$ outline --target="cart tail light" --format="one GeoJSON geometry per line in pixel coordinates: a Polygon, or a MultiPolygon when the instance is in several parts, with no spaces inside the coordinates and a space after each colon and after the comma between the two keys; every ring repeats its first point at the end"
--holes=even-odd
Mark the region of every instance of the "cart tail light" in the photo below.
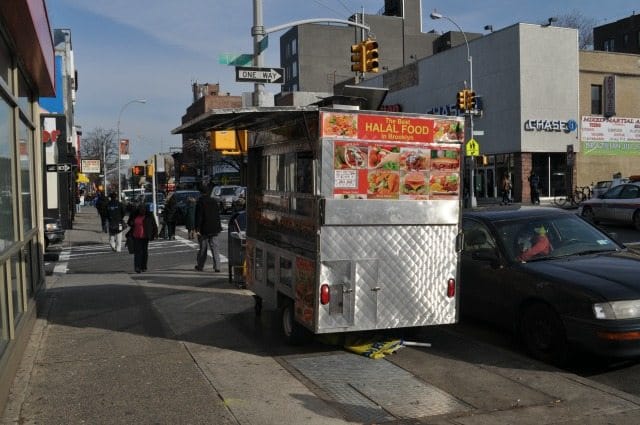
{"type": "Polygon", "coordinates": [[[329,285],[327,284],[322,284],[320,290],[320,301],[322,305],[327,305],[330,301],[330,294],[329,285]]]}
{"type": "Polygon", "coordinates": [[[455,280],[454,278],[450,278],[448,281],[447,291],[447,295],[449,298],[453,298],[455,295],[456,289],[455,280]]]}

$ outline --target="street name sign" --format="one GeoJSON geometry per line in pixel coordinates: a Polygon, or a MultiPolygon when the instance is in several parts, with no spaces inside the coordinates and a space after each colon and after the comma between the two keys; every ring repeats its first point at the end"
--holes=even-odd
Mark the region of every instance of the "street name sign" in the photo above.
{"type": "Polygon", "coordinates": [[[253,54],[241,54],[227,53],[219,54],[218,61],[219,64],[227,65],[240,66],[249,65],[253,62],[253,58],[254,58],[253,54]]]}
{"type": "Polygon", "coordinates": [[[284,68],[270,68],[248,67],[236,67],[236,82],[243,82],[266,83],[280,84],[284,83],[284,68]]]}

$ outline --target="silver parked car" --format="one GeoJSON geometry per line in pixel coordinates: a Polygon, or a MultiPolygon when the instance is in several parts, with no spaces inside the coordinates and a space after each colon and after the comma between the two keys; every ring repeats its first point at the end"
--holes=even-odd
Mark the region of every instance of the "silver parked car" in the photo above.
{"type": "Polygon", "coordinates": [[[217,201],[221,213],[225,213],[233,211],[234,206],[243,193],[243,187],[236,185],[226,185],[222,186],[215,186],[212,190],[211,197],[217,201]]]}
{"type": "Polygon", "coordinates": [[[634,225],[636,229],[640,230],[640,178],[639,181],[631,181],[633,182],[618,185],[611,188],[603,194],[592,198],[582,203],[580,214],[586,219],[595,223],[601,221],[625,223],[634,225]]]}

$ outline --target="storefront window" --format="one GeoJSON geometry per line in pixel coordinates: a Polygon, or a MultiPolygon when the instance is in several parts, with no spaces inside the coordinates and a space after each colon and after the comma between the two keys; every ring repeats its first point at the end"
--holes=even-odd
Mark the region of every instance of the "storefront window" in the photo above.
{"type": "Polygon", "coordinates": [[[23,294],[20,279],[21,258],[20,254],[16,254],[11,258],[10,265],[11,278],[10,280],[12,301],[13,305],[13,312],[14,324],[18,323],[23,311],[23,294]]]}
{"type": "MultiPolygon", "coordinates": [[[[9,337],[8,322],[8,318],[6,292],[5,290],[1,290],[0,293],[0,356],[2,356],[8,344],[9,337]]],[[[9,261],[4,264],[0,263],[0,281],[4,282],[5,271],[5,267],[8,267],[9,261]]]]}
{"type": "Polygon", "coordinates": [[[602,85],[591,85],[591,114],[600,115],[602,114],[602,85]]]}
{"type": "Polygon", "coordinates": [[[20,71],[18,81],[18,99],[17,97],[18,104],[22,112],[31,120],[33,119],[32,106],[31,102],[32,96],[31,90],[27,84],[22,72],[20,71]]]}
{"type": "Polygon", "coordinates": [[[4,102],[0,101],[0,224],[0,253],[7,249],[15,240],[13,209],[14,205],[12,194],[12,188],[11,165],[13,161],[13,152],[11,140],[13,140],[11,123],[12,109],[4,102]]]}
{"type": "Polygon", "coordinates": [[[32,182],[32,156],[31,152],[32,140],[32,131],[21,121],[18,128],[20,168],[22,207],[23,227],[25,232],[29,230],[33,227],[32,182]]]}
{"type": "Polygon", "coordinates": [[[11,87],[11,57],[9,53],[9,50],[4,40],[0,36],[0,78],[6,83],[8,87],[11,87]]]}
{"type": "Polygon", "coordinates": [[[541,153],[537,154],[532,154],[532,169],[539,177],[540,190],[541,196],[562,196],[567,194],[568,189],[571,184],[570,177],[571,179],[570,171],[567,165],[566,157],[566,153],[541,153]]]}

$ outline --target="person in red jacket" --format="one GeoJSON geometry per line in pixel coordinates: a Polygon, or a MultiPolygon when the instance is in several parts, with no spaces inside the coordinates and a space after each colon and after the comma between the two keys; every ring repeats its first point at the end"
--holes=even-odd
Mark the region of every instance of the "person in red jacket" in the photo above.
{"type": "Polygon", "coordinates": [[[545,227],[542,225],[534,228],[534,233],[533,240],[531,246],[523,251],[517,258],[520,261],[527,261],[534,257],[538,255],[548,255],[552,251],[552,247],[547,234],[545,227]]]}
{"type": "MultiPolygon", "coordinates": [[[[127,235],[131,236],[131,242],[134,248],[134,268],[136,273],[147,271],[148,253],[148,249],[149,241],[157,238],[158,234],[158,228],[153,214],[147,210],[146,206],[143,202],[138,205],[135,211],[131,213],[128,222],[130,229],[127,235]]],[[[128,237],[128,244],[130,238],[128,237]]]]}

